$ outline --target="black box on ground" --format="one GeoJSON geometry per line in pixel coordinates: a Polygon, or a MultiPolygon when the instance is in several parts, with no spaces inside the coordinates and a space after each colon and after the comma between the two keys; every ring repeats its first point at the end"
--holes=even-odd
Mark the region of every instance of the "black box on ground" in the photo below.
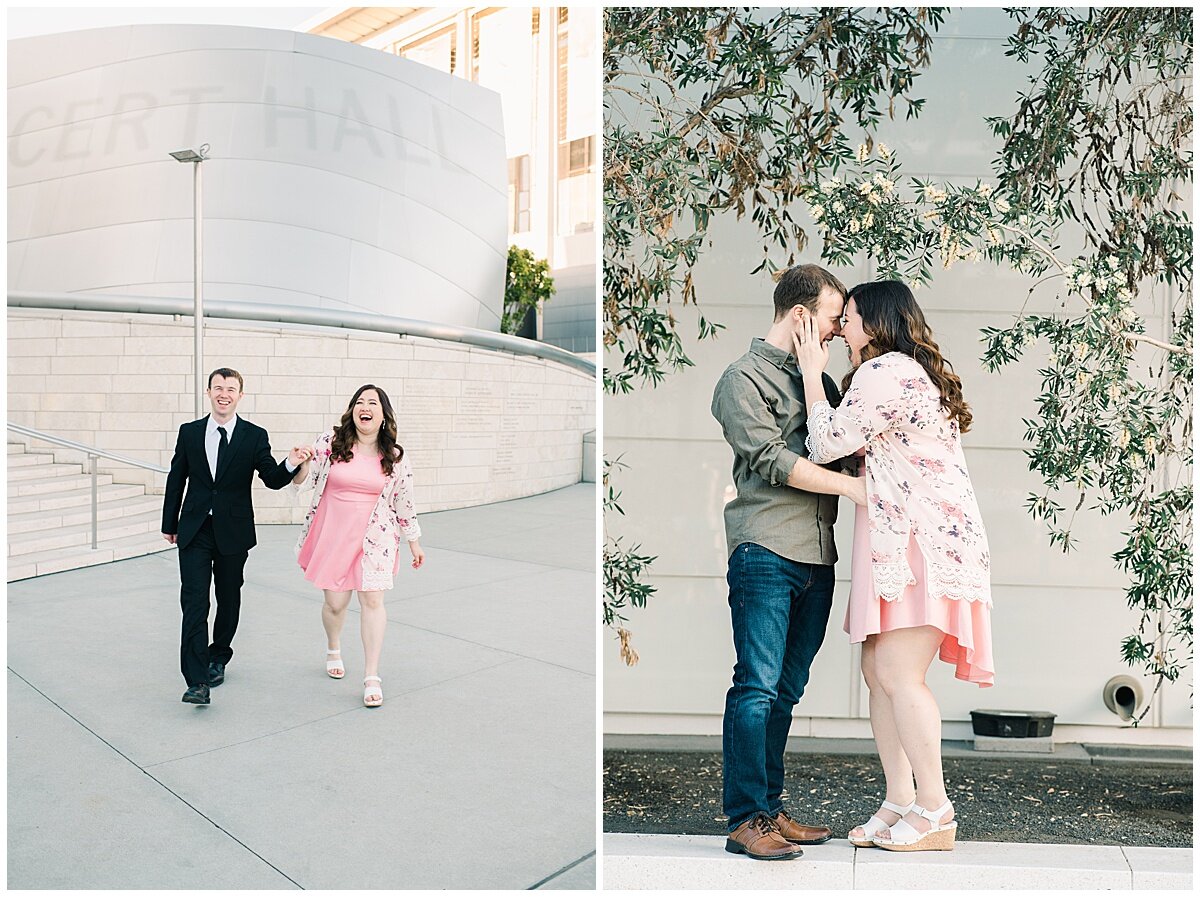
{"type": "Polygon", "coordinates": [[[975,735],[1014,738],[1042,737],[1051,735],[1056,714],[1040,711],[1018,711],[978,710],[971,713],[973,731],[975,735]]]}

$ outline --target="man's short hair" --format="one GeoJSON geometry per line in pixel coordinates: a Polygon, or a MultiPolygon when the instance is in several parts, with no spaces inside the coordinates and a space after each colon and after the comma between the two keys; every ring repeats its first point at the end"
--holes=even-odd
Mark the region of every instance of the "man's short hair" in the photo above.
{"type": "Polygon", "coordinates": [[[208,382],[208,388],[212,388],[212,381],[215,376],[221,376],[227,379],[236,378],[239,384],[239,392],[244,391],[244,385],[242,375],[234,369],[223,367],[215,370],[209,375],[208,382]]]}
{"type": "Polygon", "coordinates": [[[818,298],[824,288],[829,287],[845,298],[848,290],[834,275],[819,266],[811,264],[792,266],[783,272],[778,278],[774,293],[775,320],[779,321],[797,304],[802,305],[814,314],[817,310],[818,298]]]}

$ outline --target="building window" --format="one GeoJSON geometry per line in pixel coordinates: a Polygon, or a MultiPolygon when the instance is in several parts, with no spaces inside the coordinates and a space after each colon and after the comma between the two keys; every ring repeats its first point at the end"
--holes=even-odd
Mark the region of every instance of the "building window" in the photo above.
{"type": "Polygon", "coordinates": [[[571,177],[588,173],[593,170],[593,149],[594,139],[592,135],[563,142],[559,146],[559,172],[560,178],[571,177]]]}
{"type": "Polygon", "coordinates": [[[569,52],[570,48],[566,12],[567,8],[559,7],[559,20],[557,50],[557,101],[558,139],[560,143],[566,138],[568,119],[568,107],[570,75],[569,52]]]}
{"type": "Polygon", "coordinates": [[[544,183],[548,163],[544,152],[538,153],[537,70],[535,9],[516,7],[489,7],[474,13],[470,19],[471,51],[469,73],[473,81],[500,94],[503,113],[505,146],[508,163],[508,222],[510,235],[529,233],[534,227],[532,210],[534,182],[544,183]]]}
{"type": "Polygon", "coordinates": [[[529,232],[530,228],[530,158],[528,154],[508,159],[509,234],[529,232]]]}
{"type": "Polygon", "coordinates": [[[455,26],[449,26],[422,37],[409,41],[399,41],[391,46],[391,52],[397,55],[431,67],[448,74],[455,74],[458,65],[455,26]]]}
{"type": "Polygon", "coordinates": [[[569,16],[567,7],[559,7],[557,18],[557,170],[557,234],[566,236],[594,231],[596,215],[596,119],[597,109],[594,72],[598,67],[596,22],[589,14],[569,16]]]}
{"type": "Polygon", "coordinates": [[[533,153],[536,112],[537,80],[535,41],[531,36],[532,14],[530,8],[489,8],[471,17],[472,52],[470,72],[472,81],[500,94],[505,125],[507,156],[512,158],[533,153]]]}

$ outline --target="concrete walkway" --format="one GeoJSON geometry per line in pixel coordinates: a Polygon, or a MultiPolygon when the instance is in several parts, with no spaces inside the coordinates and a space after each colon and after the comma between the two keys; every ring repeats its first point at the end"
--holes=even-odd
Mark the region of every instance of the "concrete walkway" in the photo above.
{"type": "Polygon", "coordinates": [[[425,569],[403,569],[387,601],[389,624],[382,665],[384,707],[362,707],[362,655],[356,603],[342,639],[348,674],[341,682],[325,677],[320,592],[305,581],[292,556],[296,526],[262,526],[247,565],[241,622],[227,679],[205,708],[180,703],[185,684],[178,671],[178,571],[175,551],[13,583],[8,589],[8,887],[16,889],[221,889],[591,888],[595,885],[596,789],[595,714],[595,485],[583,484],[529,499],[422,516],[425,569]]]}
{"type": "Polygon", "coordinates": [[[872,848],[858,849],[842,838],[805,849],[801,859],[775,862],[754,861],[725,852],[723,836],[604,834],[603,880],[605,889],[748,889],[923,890],[963,891],[1001,889],[1058,890],[1192,890],[1192,850],[1178,848],[959,842],[951,852],[896,853],[872,848]]]}

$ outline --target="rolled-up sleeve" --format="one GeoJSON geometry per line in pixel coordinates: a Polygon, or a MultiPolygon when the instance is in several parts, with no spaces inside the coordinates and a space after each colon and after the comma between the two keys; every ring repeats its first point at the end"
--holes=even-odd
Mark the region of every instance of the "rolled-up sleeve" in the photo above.
{"type": "Polygon", "coordinates": [[[749,378],[738,372],[726,372],[718,383],[713,396],[711,411],[722,427],[725,438],[736,455],[744,459],[752,470],[773,486],[786,486],[789,475],[801,455],[787,448],[782,433],[761,393],[749,378]]]}

